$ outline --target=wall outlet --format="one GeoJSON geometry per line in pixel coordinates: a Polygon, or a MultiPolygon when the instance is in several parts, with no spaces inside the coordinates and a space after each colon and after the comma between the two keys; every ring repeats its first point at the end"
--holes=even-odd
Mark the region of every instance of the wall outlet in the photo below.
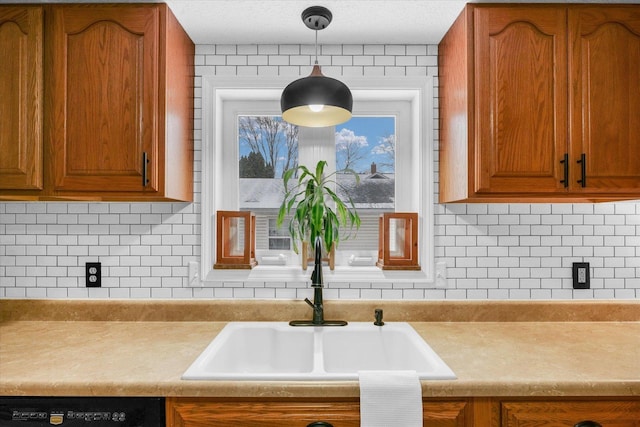
{"type": "Polygon", "coordinates": [[[101,262],[88,262],[85,264],[86,276],[86,287],[101,287],[101,262]]]}
{"type": "Polygon", "coordinates": [[[447,267],[446,262],[436,262],[435,281],[435,288],[448,288],[447,275],[447,267]]]}
{"type": "Polygon", "coordinates": [[[590,289],[590,278],[589,263],[582,262],[580,263],[573,263],[572,273],[573,281],[573,289],[590,289]]]}

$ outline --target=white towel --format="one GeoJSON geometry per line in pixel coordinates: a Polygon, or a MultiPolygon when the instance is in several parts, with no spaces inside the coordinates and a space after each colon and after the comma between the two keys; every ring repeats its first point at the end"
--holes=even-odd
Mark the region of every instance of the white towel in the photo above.
{"type": "Polygon", "coordinates": [[[416,371],[359,371],[361,427],[423,427],[422,391],[420,382],[416,371]]]}

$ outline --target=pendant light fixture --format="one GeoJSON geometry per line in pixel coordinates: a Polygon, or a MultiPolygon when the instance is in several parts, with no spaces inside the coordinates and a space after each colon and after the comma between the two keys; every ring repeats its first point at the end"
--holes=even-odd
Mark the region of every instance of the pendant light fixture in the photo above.
{"type": "Polygon", "coordinates": [[[332,14],[326,7],[314,6],[304,10],[301,16],[304,23],[307,27],[315,31],[315,63],[310,76],[293,81],[285,88],[281,96],[282,119],[291,124],[308,127],[323,127],[336,125],[348,121],[351,117],[353,99],[349,88],[343,83],[335,79],[324,76],[318,64],[318,51],[317,32],[325,28],[331,23],[332,14]]]}

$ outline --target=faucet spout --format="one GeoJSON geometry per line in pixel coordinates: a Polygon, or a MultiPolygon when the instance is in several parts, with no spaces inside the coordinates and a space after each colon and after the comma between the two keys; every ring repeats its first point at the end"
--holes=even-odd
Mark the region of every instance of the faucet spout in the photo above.
{"type": "Polygon", "coordinates": [[[312,323],[315,325],[321,325],[324,321],[323,294],[322,290],[323,286],[322,263],[322,241],[320,237],[317,237],[315,243],[315,248],[314,269],[311,276],[312,285],[311,285],[314,290],[314,299],[312,304],[306,297],[305,301],[313,308],[313,314],[312,323]]]}
{"type": "Polygon", "coordinates": [[[315,250],[314,269],[311,276],[312,286],[318,285],[323,286],[322,263],[322,241],[320,237],[317,237],[315,244],[315,250]]]}

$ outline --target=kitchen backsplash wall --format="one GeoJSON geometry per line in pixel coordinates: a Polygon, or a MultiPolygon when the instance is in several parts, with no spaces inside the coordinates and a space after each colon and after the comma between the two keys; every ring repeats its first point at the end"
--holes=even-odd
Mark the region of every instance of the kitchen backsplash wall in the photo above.
{"type": "MultiPolygon", "coordinates": [[[[201,75],[213,73],[222,76],[286,76],[292,79],[309,74],[314,48],[306,45],[201,45],[196,47],[195,203],[30,203],[14,202],[0,203],[0,298],[298,298],[310,295],[307,287],[298,283],[219,283],[215,286],[189,287],[187,262],[200,260],[200,215],[201,75]],[[84,265],[88,261],[102,261],[102,288],[85,288],[84,265]]],[[[435,239],[436,261],[447,262],[448,289],[437,289],[421,284],[375,283],[330,285],[326,291],[326,298],[367,299],[622,299],[640,298],[640,202],[596,204],[469,204],[435,205],[435,239]],[[592,277],[590,290],[572,290],[570,265],[577,261],[590,261],[592,277]]],[[[437,45],[329,45],[323,46],[319,60],[325,74],[331,76],[437,76],[437,45]]],[[[437,197],[437,110],[436,106],[434,151],[437,197]]]]}

